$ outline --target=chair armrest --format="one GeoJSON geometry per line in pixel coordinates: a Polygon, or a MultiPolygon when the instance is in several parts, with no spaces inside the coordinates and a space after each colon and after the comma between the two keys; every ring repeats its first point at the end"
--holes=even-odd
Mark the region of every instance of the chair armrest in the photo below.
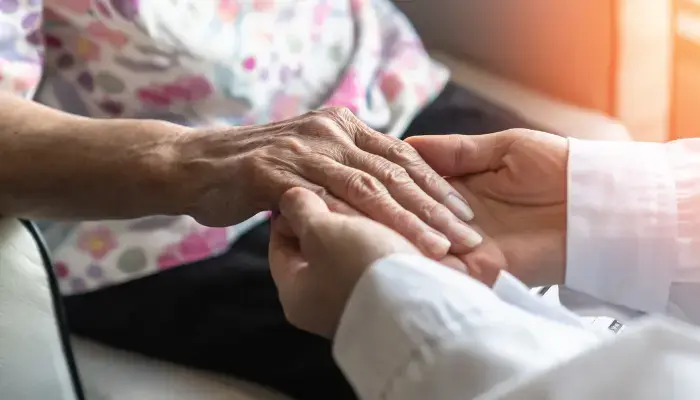
{"type": "Polygon", "coordinates": [[[445,53],[433,51],[432,56],[451,70],[453,82],[470,90],[487,100],[519,116],[524,120],[544,130],[564,136],[592,140],[631,140],[631,136],[623,125],[604,114],[567,104],[490,73],[465,61],[457,59],[445,53]]]}

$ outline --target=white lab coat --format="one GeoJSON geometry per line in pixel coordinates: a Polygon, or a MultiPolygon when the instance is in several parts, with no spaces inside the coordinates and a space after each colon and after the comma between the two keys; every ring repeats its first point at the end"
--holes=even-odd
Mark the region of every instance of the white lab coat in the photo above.
{"type": "Polygon", "coordinates": [[[566,286],[604,301],[653,315],[669,314],[675,320],[651,317],[617,335],[594,329],[562,307],[542,301],[510,275],[503,273],[492,289],[422,257],[397,254],[376,262],[361,278],[349,300],[334,341],[334,356],[363,400],[492,399],[700,399],[700,337],[697,329],[677,320],[700,323],[700,140],[692,139],[663,144],[570,141],[566,286]]]}

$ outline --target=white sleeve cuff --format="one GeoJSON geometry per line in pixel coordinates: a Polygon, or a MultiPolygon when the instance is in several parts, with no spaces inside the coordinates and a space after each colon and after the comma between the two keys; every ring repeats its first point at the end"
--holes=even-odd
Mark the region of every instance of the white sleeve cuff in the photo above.
{"type": "Polygon", "coordinates": [[[570,139],[568,175],[566,286],[606,301],[646,312],[663,312],[666,308],[674,271],[677,264],[677,205],[673,175],[664,145],[657,143],[588,141],[570,139]]]}
{"type": "MultiPolygon", "coordinates": [[[[349,299],[335,336],[333,350],[335,359],[361,398],[374,399],[383,398],[387,383],[403,373],[402,367],[414,356],[413,352],[432,342],[439,342],[443,336],[461,330],[463,316],[449,305],[460,304],[469,307],[463,299],[463,277],[457,272],[418,255],[395,254],[378,261],[365,272],[357,284],[349,299]]],[[[475,283],[470,297],[498,299],[486,286],[475,283]]]]}
{"type": "Polygon", "coordinates": [[[470,398],[513,377],[550,367],[598,343],[600,336],[581,328],[581,323],[561,309],[555,309],[533,295],[516,279],[507,275],[497,283],[498,293],[505,301],[482,283],[421,256],[395,254],[377,262],[364,273],[351,295],[337,330],[333,348],[334,357],[361,399],[385,399],[470,398]]]}

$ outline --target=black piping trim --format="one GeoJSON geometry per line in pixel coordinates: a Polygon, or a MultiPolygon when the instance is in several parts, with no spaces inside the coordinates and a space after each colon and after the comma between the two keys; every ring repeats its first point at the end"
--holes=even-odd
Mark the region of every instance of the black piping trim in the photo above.
{"type": "Polygon", "coordinates": [[[77,400],[85,400],[85,396],[71,344],[69,332],[61,295],[56,277],[53,270],[53,265],[49,250],[43,238],[35,224],[27,220],[19,220],[29,232],[33,238],[38,249],[46,272],[52,299],[54,312],[64,354],[71,378],[73,389],[77,400]]]}

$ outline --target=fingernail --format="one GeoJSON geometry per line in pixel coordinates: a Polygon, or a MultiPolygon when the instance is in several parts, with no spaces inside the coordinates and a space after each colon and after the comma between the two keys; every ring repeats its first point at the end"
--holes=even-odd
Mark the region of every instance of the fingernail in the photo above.
{"type": "Polygon", "coordinates": [[[450,226],[453,235],[460,239],[460,243],[470,248],[478,246],[483,240],[482,236],[475,230],[471,227],[465,224],[460,222],[456,222],[450,226]]]}
{"type": "Polygon", "coordinates": [[[458,218],[466,222],[471,221],[474,217],[473,211],[466,202],[456,195],[454,194],[449,194],[446,199],[445,204],[458,218]]]}
{"type": "Polygon", "coordinates": [[[448,251],[451,246],[450,241],[446,238],[434,232],[426,231],[418,240],[418,245],[424,253],[434,257],[441,257],[445,255],[448,251]]]}

